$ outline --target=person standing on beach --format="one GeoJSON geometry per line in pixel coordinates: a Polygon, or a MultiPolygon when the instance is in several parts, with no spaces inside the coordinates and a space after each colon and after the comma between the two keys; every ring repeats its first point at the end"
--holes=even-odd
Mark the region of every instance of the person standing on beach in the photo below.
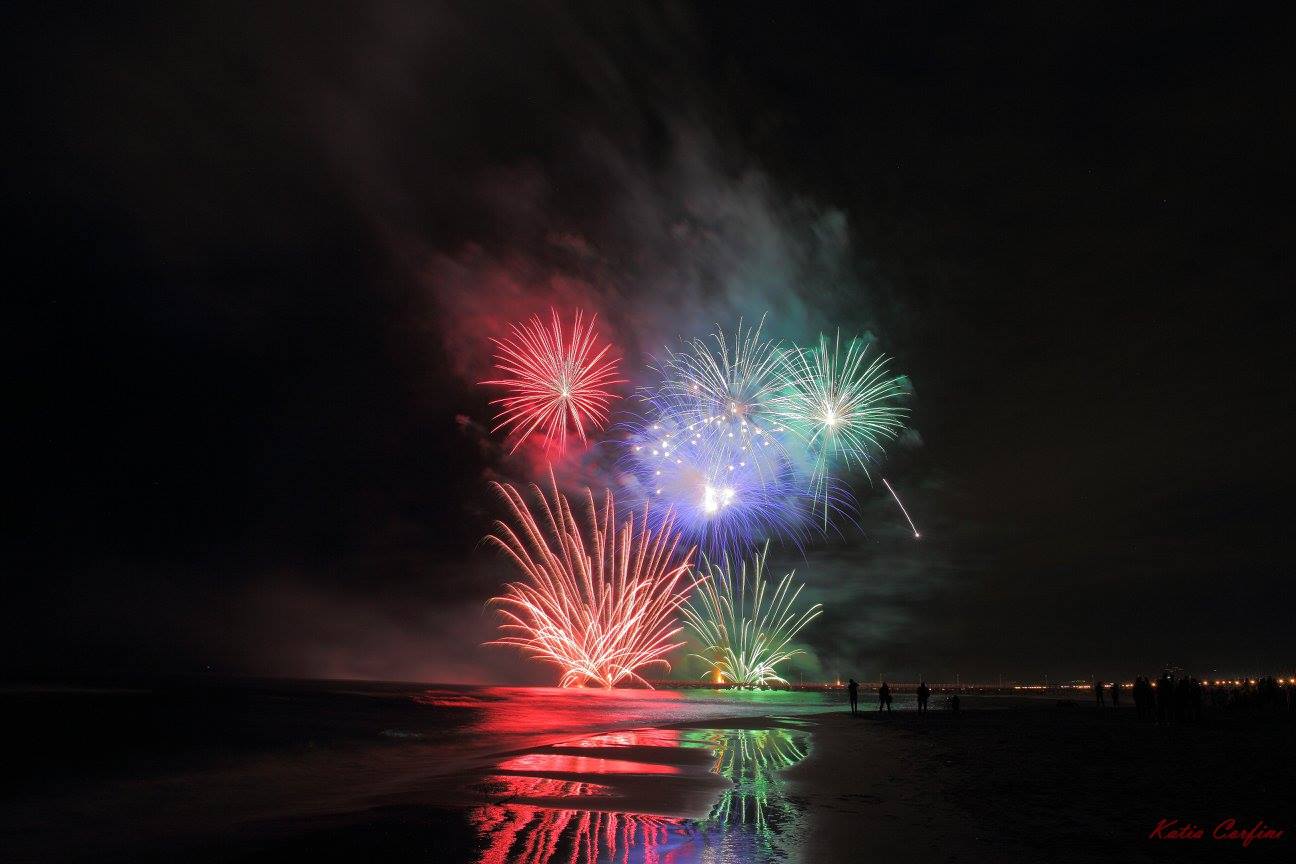
{"type": "Polygon", "coordinates": [[[920,684],[916,692],[917,696],[918,709],[920,713],[925,713],[927,709],[930,693],[930,689],[924,680],[920,684]]]}
{"type": "Polygon", "coordinates": [[[1094,678],[1093,689],[1098,707],[1102,707],[1105,705],[1104,686],[1103,682],[1101,680],[1094,678]]]}
{"type": "Polygon", "coordinates": [[[888,684],[884,681],[879,688],[878,692],[879,698],[879,706],[878,711],[881,712],[885,706],[886,711],[891,711],[891,692],[888,684]]]}
{"type": "Polygon", "coordinates": [[[1120,707],[1120,684],[1114,681],[1111,685],[1111,697],[1112,705],[1115,709],[1120,707]]]}
{"type": "Polygon", "coordinates": [[[1169,725],[1173,714],[1172,707],[1175,683],[1168,670],[1165,670],[1155,686],[1155,699],[1157,711],[1157,723],[1169,725]]]}
{"type": "Polygon", "coordinates": [[[852,678],[849,681],[848,690],[849,694],[850,708],[852,715],[858,714],[858,693],[859,687],[858,682],[852,678]]]}

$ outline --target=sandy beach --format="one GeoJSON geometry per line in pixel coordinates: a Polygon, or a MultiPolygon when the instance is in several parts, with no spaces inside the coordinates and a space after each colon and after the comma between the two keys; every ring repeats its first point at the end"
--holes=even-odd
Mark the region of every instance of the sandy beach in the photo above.
{"type": "MultiPolygon", "coordinates": [[[[894,861],[1040,861],[1161,860],[1166,856],[1216,858],[1221,854],[1291,855],[1290,830],[1296,811],[1296,754],[1290,716],[1215,716],[1199,724],[1168,727],[1138,721],[1132,709],[1098,709],[1039,700],[976,698],[962,712],[905,710],[884,714],[869,709],[855,717],[840,711],[797,719],[770,717],[709,721],[708,727],[775,730],[793,721],[811,735],[806,757],[776,772],[779,804],[786,817],[768,837],[768,857],[807,861],[850,861],[865,856],[894,861]],[[1284,833],[1247,841],[1228,830],[1231,819],[1237,833],[1261,825],[1284,833]],[[1201,827],[1204,837],[1176,836],[1174,828],[1201,827]]],[[[625,810],[697,817],[685,807],[673,807],[631,792],[618,802],[625,810]]]]}
{"type": "MultiPolygon", "coordinates": [[[[964,711],[935,710],[921,715],[908,703],[888,714],[787,703],[777,712],[723,716],[715,704],[703,703],[712,714],[677,723],[610,722],[631,706],[651,705],[658,716],[702,711],[685,697],[550,693],[564,704],[593,708],[601,698],[617,710],[563,732],[534,729],[526,746],[490,751],[491,740],[447,725],[445,717],[397,692],[248,690],[241,697],[170,699],[165,710],[144,693],[5,700],[10,715],[34,718],[22,752],[13,754],[18,773],[4,788],[0,843],[5,861],[213,861],[352,860],[374,858],[490,864],[626,861],[968,861],[1063,861],[1209,859],[1221,854],[1289,858],[1296,797],[1296,753],[1291,715],[1209,713],[1200,723],[1169,727],[1138,721],[1133,710],[1060,705],[1048,699],[967,698],[964,711]],[[1214,840],[1213,831],[1229,818],[1243,831],[1259,822],[1284,832],[1281,838],[1214,840]],[[1152,837],[1162,819],[1202,828],[1204,837],[1152,837]],[[97,713],[101,738],[75,740],[59,735],[97,713]],[[247,741],[213,745],[237,721],[247,741]],[[145,713],[157,724],[132,741],[127,735],[145,713]]],[[[501,709],[462,708],[487,728],[518,728],[520,716],[503,715],[524,691],[509,691],[501,709]]]]}
{"type": "Polygon", "coordinates": [[[1261,820],[1288,833],[1279,841],[1253,841],[1247,854],[1291,855],[1290,831],[1296,812],[1296,755],[1291,717],[1209,717],[1199,725],[1165,728],[1137,721],[1133,709],[1058,708],[1054,704],[1021,702],[1010,707],[946,712],[818,716],[811,756],[787,772],[810,828],[800,844],[805,860],[850,860],[849,849],[864,850],[886,860],[913,861],[1003,860],[1018,861],[1164,860],[1165,855],[1210,857],[1235,852],[1240,842],[1211,839],[1216,824],[1231,818],[1248,827],[1261,820]],[[1206,828],[1203,840],[1149,840],[1161,819],[1176,819],[1206,828]]]}

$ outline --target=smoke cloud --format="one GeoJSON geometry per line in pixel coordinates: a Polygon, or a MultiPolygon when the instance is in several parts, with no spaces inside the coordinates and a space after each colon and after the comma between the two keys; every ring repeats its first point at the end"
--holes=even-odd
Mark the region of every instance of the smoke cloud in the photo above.
{"type": "MultiPolygon", "coordinates": [[[[640,15],[599,27],[575,13],[550,12],[525,24],[541,34],[519,57],[506,34],[500,51],[470,58],[470,45],[501,42],[498,25],[458,11],[441,48],[467,65],[455,67],[455,78],[508,82],[512,94],[498,108],[532,107],[488,122],[508,123],[529,147],[468,156],[459,148],[490,147],[489,139],[458,140],[423,153],[425,165],[453,170],[457,178],[437,195],[453,202],[461,230],[440,234],[426,223],[436,202],[419,200],[401,170],[404,142],[392,139],[336,142],[338,165],[391,251],[425,293],[425,316],[417,327],[444,346],[451,372],[469,393],[491,372],[491,338],[504,336],[510,323],[553,308],[598,314],[602,335],[617,347],[629,389],[651,383],[648,362],[666,346],[765,317],[769,337],[806,344],[822,332],[869,333],[880,340],[867,258],[852,245],[850,219],[844,211],[779,184],[726,130],[717,94],[698,89],[696,35],[685,13],[651,21],[640,15]],[[617,49],[629,39],[646,41],[630,56],[617,49]]],[[[914,607],[942,580],[929,555],[914,556],[905,531],[867,541],[853,525],[834,549],[789,562],[810,585],[807,597],[825,602],[828,612],[806,632],[806,670],[850,668],[914,636],[914,607]]],[[[460,427],[480,452],[491,452],[481,478],[547,484],[549,471],[571,495],[617,489],[624,481],[607,446],[574,451],[559,461],[525,449],[509,457],[488,434],[489,410],[481,396],[463,403],[460,427]]],[[[382,87],[420,94],[430,82],[417,83],[426,57],[400,48],[420,39],[403,23],[369,51],[386,59],[382,87]]],[[[431,85],[446,118],[483,112],[481,92],[454,94],[431,85]]],[[[869,507],[862,520],[888,526],[897,514],[869,507]]],[[[364,129],[390,128],[390,122],[368,116],[364,129]]],[[[916,433],[906,441],[910,451],[921,443],[916,433]]]]}

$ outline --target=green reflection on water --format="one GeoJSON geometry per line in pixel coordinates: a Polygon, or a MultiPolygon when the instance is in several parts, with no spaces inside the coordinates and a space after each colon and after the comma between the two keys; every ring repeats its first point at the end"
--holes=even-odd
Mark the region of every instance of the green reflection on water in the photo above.
{"type": "Polygon", "coordinates": [[[702,827],[727,833],[739,826],[752,830],[764,845],[772,847],[776,838],[795,819],[796,811],[784,792],[786,781],[777,773],[804,759],[808,751],[808,735],[799,731],[777,728],[749,730],[736,729],[698,730],[688,735],[689,746],[707,746],[715,759],[710,769],[733,784],[712,808],[702,827]]]}

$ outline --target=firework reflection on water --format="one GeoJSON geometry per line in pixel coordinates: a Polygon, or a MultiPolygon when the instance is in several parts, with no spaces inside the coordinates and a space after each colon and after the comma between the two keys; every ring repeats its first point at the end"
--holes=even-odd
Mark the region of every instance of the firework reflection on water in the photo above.
{"type": "Polygon", "coordinates": [[[782,836],[796,824],[796,811],[786,797],[780,772],[805,758],[809,749],[809,734],[795,729],[720,729],[651,729],[599,735],[564,742],[553,748],[552,760],[537,762],[534,776],[516,756],[499,764],[501,774],[488,777],[478,787],[492,802],[473,808],[469,820],[482,838],[480,864],[575,862],[582,864],[610,864],[614,862],[703,862],[780,860],[788,854],[782,836]],[[704,818],[694,820],[673,815],[623,811],[615,783],[667,771],[662,763],[686,751],[705,751],[709,771],[728,782],[704,818]],[[613,785],[565,779],[578,769],[563,759],[613,785]],[[619,758],[621,750],[631,751],[648,760],[638,766],[619,758]],[[591,755],[563,756],[568,751],[588,751],[591,755]]]}

